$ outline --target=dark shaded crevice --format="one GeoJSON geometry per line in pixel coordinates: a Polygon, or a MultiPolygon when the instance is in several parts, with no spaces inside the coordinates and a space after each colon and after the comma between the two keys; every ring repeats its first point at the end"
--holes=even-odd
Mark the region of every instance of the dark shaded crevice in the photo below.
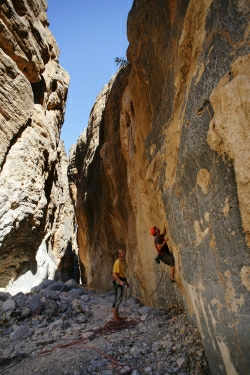
{"type": "Polygon", "coordinates": [[[77,255],[73,249],[72,251],[72,245],[71,241],[68,241],[67,247],[58,267],[57,273],[57,277],[59,281],[61,281],[65,282],[71,279],[75,280],[79,285],[80,278],[79,265],[79,260],[77,255]]]}
{"type": "Polygon", "coordinates": [[[87,275],[86,268],[82,262],[80,260],[80,268],[81,276],[82,284],[87,284],[87,275]]]}
{"type": "Polygon", "coordinates": [[[125,111],[126,124],[126,128],[129,128],[131,125],[131,120],[129,114],[128,115],[127,111],[125,111]]]}
{"type": "Polygon", "coordinates": [[[2,13],[9,19],[11,19],[14,15],[13,9],[11,7],[6,1],[1,0],[0,2],[0,6],[3,6],[4,4],[4,7],[2,7],[1,12],[2,13]]]}
{"type": "Polygon", "coordinates": [[[31,271],[33,275],[35,275],[37,271],[37,263],[35,258],[34,257],[30,257],[29,261],[23,261],[20,265],[16,272],[16,275],[15,280],[16,280],[21,276],[26,273],[26,272],[31,271]]]}
{"type": "MultiPolygon", "coordinates": [[[[52,228],[53,224],[53,223],[56,219],[55,215],[57,208],[58,207],[54,205],[52,209],[52,210],[51,214],[49,218],[47,218],[47,221],[50,222],[52,228]]],[[[54,238],[53,236],[53,241],[51,241],[51,244],[53,250],[54,242],[54,238]]]]}
{"type": "Polygon", "coordinates": [[[21,17],[27,14],[27,10],[25,6],[23,1],[21,0],[12,0],[12,3],[15,10],[17,14],[21,17]]]}
{"type": "Polygon", "coordinates": [[[49,169],[49,151],[46,149],[44,149],[43,152],[44,161],[44,165],[42,173],[44,176],[45,172],[47,172],[49,169]]]}
{"type": "Polygon", "coordinates": [[[30,117],[27,122],[11,140],[6,152],[5,156],[2,163],[1,162],[0,171],[3,169],[4,165],[6,162],[7,157],[11,149],[17,141],[18,139],[22,137],[23,132],[25,131],[28,126],[31,126],[32,120],[30,117]]]}
{"type": "Polygon", "coordinates": [[[46,91],[46,84],[43,76],[41,76],[41,80],[38,82],[31,83],[32,90],[33,92],[34,104],[38,104],[42,105],[44,100],[44,94],[46,91]]]}
{"type": "MultiPolygon", "coordinates": [[[[46,226],[47,221],[49,220],[48,215],[48,210],[50,203],[51,199],[51,195],[53,184],[55,181],[57,160],[55,160],[51,165],[50,170],[49,170],[47,179],[45,181],[44,187],[44,191],[47,202],[40,228],[40,233],[44,233],[44,230],[46,226]]],[[[45,164],[43,173],[45,174],[49,167],[48,158],[49,158],[49,154],[47,150],[44,150],[43,155],[44,153],[45,160],[45,164]]],[[[54,210],[53,212],[53,217],[54,215],[54,210]]]]}
{"type": "Polygon", "coordinates": [[[58,162],[54,161],[51,166],[51,168],[49,172],[48,177],[45,182],[45,187],[44,189],[45,195],[48,203],[49,205],[50,199],[52,188],[54,181],[55,171],[56,163],[58,162]]]}
{"type": "Polygon", "coordinates": [[[51,83],[51,91],[54,92],[57,90],[57,81],[55,78],[51,83]]]}

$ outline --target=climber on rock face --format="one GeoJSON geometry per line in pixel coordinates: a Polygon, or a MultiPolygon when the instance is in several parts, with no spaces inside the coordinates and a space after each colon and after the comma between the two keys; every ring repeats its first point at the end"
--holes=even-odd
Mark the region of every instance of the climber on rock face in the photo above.
{"type": "Polygon", "coordinates": [[[159,260],[166,264],[170,266],[170,277],[172,282],[175,282],[175,261],[174,257],[167,244],[167,242],[168,238],[164,238],[166,234],[166,229],[164,225],[163,233],[161,235],[160,230],[160,229],[155,226],[151,228],[150,229],[150,233],[155,237],[154,242],[156,249],[158,253],[158,258],[157,256],[156,260],[159,264],[159,260]]]}
{"type": "Polygon", "coordinates": [[[126,264],[124,260],[125,256],[125,251],[124,251],[120,249],[117,253],[117,259],[114,264],[113,269],[113,278],[114,292],[115,296],[113,306],[112,304],[113,312],[113,319],[116,320],[122,320],[123,318],[119,316],[118,311],[120,305],[122,301],[123,291],[124,284],[125,285],[129,286],[129,285],[126,279],[126,268],[127,268],[126,264]]]}

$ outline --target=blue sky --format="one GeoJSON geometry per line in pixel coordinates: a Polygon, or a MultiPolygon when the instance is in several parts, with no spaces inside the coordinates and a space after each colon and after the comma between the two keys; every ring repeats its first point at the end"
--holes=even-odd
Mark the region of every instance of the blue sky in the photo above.
{"type": "Polygon", "coordinates": [[[59,62],[62,67],[67,70],[70,76],[70,83],[67,101],[65,119],[61,135],[65,145],[66,152],[68,153],[70,146],[76,142],[79,136],[87,125],[90,112],[97,96],[104,86],[108,82],[118,69],[114,62],[115,57],[126,57],[126,51],[128,46],[126,25],[128,13],[132,6],[133,0],[47,0],[48,4],[48,9],[47,14],[50,25],[49,27],[56,40],[60,50],[59,62]]]}

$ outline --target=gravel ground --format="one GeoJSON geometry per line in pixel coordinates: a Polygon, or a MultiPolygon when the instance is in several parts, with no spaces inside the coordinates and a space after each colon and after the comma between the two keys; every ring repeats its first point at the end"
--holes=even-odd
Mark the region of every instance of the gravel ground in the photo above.
{"type": "MultiPolygon", "coordinates": [[[[37,316],[32,316],[27,319],[31,332],[28,337],[16,339],[15,333],[20,327],[13,324],[15,330],[8,328],[12,332],[8,334],[6,330],[1,332],[0,351],[0,374],[11,375],[36,375],[83,375],[87,374],[104,375],[130,374],[135,375],[150,374],[211,375],[198,330],[188,320],[183,310],[172,307],[166,310],[144,307],[132,297],[121,308],[121,312],[125,316],[125,320],[117,323],[112,321],[111,308],[113,297],[113,292],[99,293],[92,291],[85,291],[84,298],[86,318],[82,311],[75,312],[77,303],[73,301],[68,309],[68,313],[53,317],[37,316]]],[[[63,294],[64,302],[67,297],[65,291],[63,294]]],[[[48,299],[43,301],[46,306],[48,299]]]]}

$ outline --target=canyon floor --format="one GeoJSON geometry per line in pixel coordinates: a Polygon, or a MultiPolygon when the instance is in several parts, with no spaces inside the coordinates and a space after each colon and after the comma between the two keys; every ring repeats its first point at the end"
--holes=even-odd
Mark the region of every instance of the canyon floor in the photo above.
{"type": "MultiPolygon", "coordinates": [[[[102,293],[84,289],[84,295],[77,297],[65,292],[50,292],[45,299],[43,291],[43,303],[48,306],[49,297],[55,296],[67,299],[74,298],[67,310],[67,314],[63,314],[49,317],[44,315],[31,316],[22,320],[11,321],[13,326],[0,330],[0,374],[11,375],[57,375],[61,374],[66,375],[109,375],[128,374],[137,375],[148,374],[211,375],[198,330],[189,322],[183,308],[171,306],[167,309],[153,309],[143,305],[137,300],[131,297],[125,298],[119,312],[126,318],[119,322],[113,321],[111,309],[113,298],[113,292],[102,293]],[[21,338],[16,334],[25,323],[29,329],[29,336],[21,338]],[[80,302],[84,299],[85,309],[79,310],[80,302]]],[[[40,290],[35,296],[42,295],[40,290]]]]}

